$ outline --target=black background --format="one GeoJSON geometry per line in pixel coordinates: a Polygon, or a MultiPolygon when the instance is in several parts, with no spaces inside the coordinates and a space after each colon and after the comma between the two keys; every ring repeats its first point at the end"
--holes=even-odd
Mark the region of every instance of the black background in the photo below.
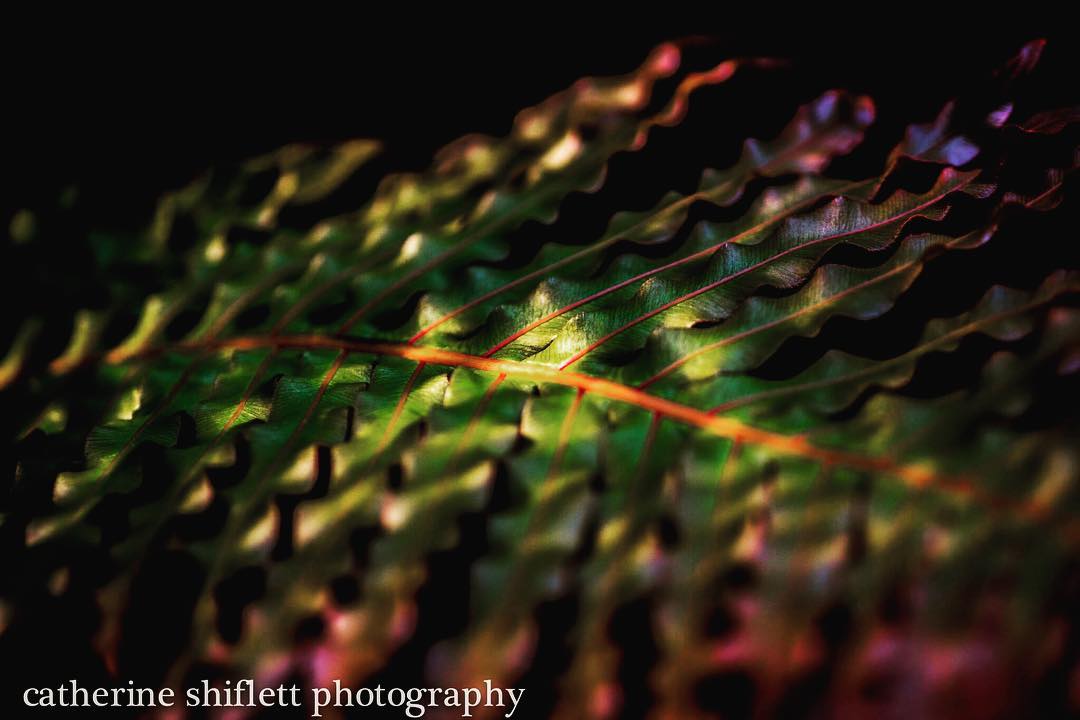
{"type": "Polygon", "coordinates": [[[181,185],[212,164],[245,158],[292,141],[330,142],[355,137],[375,137],[387,142],[386,170],[422,170],[436,149],[466,132],[506,134],[516,112],[564,88],[582,76],[621,74],[634,69],[654,46],[665,40],[698,36],[712,57],[767,56],[793,60],[786,86],[753,98],[753,107],[731,108],[732,115],[763,116],[762,105],[790,109],[795,100],[830,86],[871,93],[884,111],[906,108],[905,121],[929,120],[945,101],[1001,63],[1029,39],[1049,35],[1055,75],[1045,85],[1059,84],[1062,97],[1070,93],[1078,55],[1073,39],[1052,21],[1034,23],[1015,17],[984,26],[984,18],[950,22],[938,17],[893,17],[882,7],[875,27],[854,29],[824,20],[787,20],[779,27],[721,17],[650,18],[630,24],[496,14],[444,24],[444,18],[424,17],[424,23],[346,16],[279,18],[265,25],[222,24],[219,18],[162,18],[146,27],[81,28],[77,18],[47,29],[10,22],[3,37],[4,106],[3,165],[5,210],[50,198],[58,188],[74,182],[93,194],[101,212],[127,218],[166,189],[181,185]]]}

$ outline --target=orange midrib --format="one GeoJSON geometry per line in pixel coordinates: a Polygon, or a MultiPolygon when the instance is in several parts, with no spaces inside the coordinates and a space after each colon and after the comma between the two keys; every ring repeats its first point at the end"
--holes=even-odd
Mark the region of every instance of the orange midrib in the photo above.
{"type": "MultiPolygon", "coordinates": [[[[457,367],[462,367],[539,382],[559,384],[635,406],[722,436],[769,447],[783,453],[797,455],[841,465],[893,474],[912,484],[923,486],[932,480],[943,481],[927,469],[895,463],[885,459],[812,446],[803,436],[790,436],[754,427],[731,418],[713,416],[704,411],[644,392],[638,389],[612,381],[576,372],[561,371],[552,366],[502,359],[489,358],[430,347],[381,342],[343,339],[319,335],[242,336],[220,341],[207,348],[206,344],[180,345],[179,350],[198,351],[229,349],[245,350],[267,347],[302,349],[334,349],[349,353],[362,353],[398,357],[420,363],[457,367]]],[[[967,480],[957,482],[967,485],[967,480]]]]}

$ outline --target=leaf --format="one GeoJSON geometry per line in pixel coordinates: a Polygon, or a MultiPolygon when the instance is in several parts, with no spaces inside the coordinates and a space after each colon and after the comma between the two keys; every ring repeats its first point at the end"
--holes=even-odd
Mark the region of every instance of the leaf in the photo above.
{"type": "Polygon", "coordinates": [[[698,684],[723,671],[745,668],[780,689],[844,656],[854,669],[835,680],[837,707],[859,695],[859,665],[882,633],[909,633],[927,644],[979,639],[998,657],[1019,660],[1050,621],[1039,613],[1076,542],[1077,444],[1070,413],[1037,420],[1040,393],[1067,385],[1080,335],[1073,308],[1080,283],[1075,271],[1048,266],[1031,282],[927,300],[926,277],[963,273],[1025,232],[1064,214],[1077,157],[1071,110],[1010,125],[1012,89],[1037,59],[1039,46],[1025,48],[988,104],[961,98],[868,165],[884,170],[855,177],[829,174],[839,158],[858,152],[876,111],[870,98],[831,90],[803,107],[773,139],[746,139],[733,165],[705,171],[693,193],[665,192],[646,207],[611,212],[603,189],[608,171],[648,151],[652,133],[679,132],[693,94],[742,73],[782,72],[753,60],[724,61],[705,73],[682,70],[678,46],[664,45],[630,76],[584,81],[518,116],[507,138],[468,136],[444,149],[425,173],[389,175],[365,204],[346,214],[322,215],[340,186],[379,150],[376,142],[354,142],[327,150],[296,146],[210,175],[167,197],[133,248],[106,228],[96,235],[94,276],[111,303],[77,310],[69,343],[39,363],[32,317],[8,353],[0,380],[27,414],[12,497],[45,496],[3,515],[13,557],[71,568],[87,554],[106,567],[92,588],[104,616],[93,640],[109,671],[177,687],[199,674],[265,680],[295,672],[311,685],[370,682],[398,670],[417,674],[415,686],[480,682],[558,687],[553,713],[615,715],[636,634],[647,635],[655,653],[645,680],[659,716],[693,716],[698,684]],[[196,569],[197,580],[160,590],[190,598],[183,639],[158,665],[141,662],[140,594],[163,556],[196,569]],[[1002,594],[1001,630],[985,638],[962,616],[1001,575],[1017,578],[1002,594]],[[898,350],[858,348],[858,336],[903,316],[918,326],[898,350]],[[933,361],[966,366],[964,388],[918,390],[933,361]],[[931,597],[908,629],[877,611],[926,591],[931,597]],[[151,291],[116,271],[123,261],[158,270],[167,281],[151,291]],[[848,645],[826,648],[830,613],[849,613],[848,645]],[[1024,164],[1014,149],[1045,141],[1050,164],[1024,164]],[[565,643],[565,669],[545,668],[542,659],[565,643]],[[172,250],[183,227],[197,237],[185,251],[172,250]],[[839,326],[856,337],[833,348],[839,326]],[[65,448],[54,457],[33,443],[65,448]]]}

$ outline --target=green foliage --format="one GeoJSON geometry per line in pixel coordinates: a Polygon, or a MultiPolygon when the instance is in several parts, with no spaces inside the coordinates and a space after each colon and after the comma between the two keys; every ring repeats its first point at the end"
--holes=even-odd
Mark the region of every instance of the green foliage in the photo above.
{"type": "MultiPolygon", "coordinates": [[[[191,556],[205,575],[194,594],[191,636],[157,681],[177,683],[200,661],[237,676],[280,676],[282,663],[311,674],[361,681],[392,661],[428,621],[417,599],[448,552],[467,547],[468,610],[460,625],[423,649],[431,684],[494,678],[509,685],[526,677],[543,638],[542,608],[572,592],[579,598],[557,710],[570,717],[602,705],[618,682],[619,650],[612,628],[629,602],[648,597],[660,664],[648,678],[659,705],[684,718],[694,679],[736,661],[780,680],[799,672],[794,649],[813,638],[814,618],[843,596],[855,607],[855,647],[868,648],[880,624],[874,609],[899,587],[929,588],[925,623],[962,639],[975,630],[961,616],[978,589],[1006,572],[1017,577],[998,648],[1012,658],[1031,651],[1050,576],[1076,544],[1076,426],[1012,423],[1037,401],[1038,378],[1074,372],[1080,317],[1073,306],[1080,277],[1063,269],[1026,288],[994,287],[961,308],[945,297],[901,350],[868,355],[838,347],[779,371],[762,370],[833,326],[853,328],[893,313],[935,263],[962,268],[1016,218],[1056,212],[1075,159],[1074,146],[1032,184],[1009,164],[1026,143],[1073,137],[1070,112],[957,127],[950,108],[876,161],[881,172],[852,179],[827,175],[833,161],[857,150],[875,116],[871,100],[832,90],[806,106],[771,140],[748,140],[732,166],[706,172],[693,194],[667,193],[650,208],[615,213],[598,234],[562,236],[561,207],[602,187],[611,158],[640,151],[660,129],[679,124],[695,92],[762,69],[749,61],[729,61],[703,74],[678,71],[678,50],[666,45],[629,77],[586,81],[519,115],[507,138],[467,137],[442,151],[425,174],[388,176],[356,212],[298,225],[281,220],[299,208],[315,208],[379,151],[376,143],[354,142],[327,151],[292,146],[164,196],[151,225],[135,239],[105,232],[95,235],[93,276],[105,285],[109,303],[77,311],[67,348],[41,363],[31,350],[41,323],[29,318],[0,372],[7,393],[20,393],[21,438],[58,438],[86,449],[79,466],[18,466],[13,497],[51,487],[45,509],[29,517],[13,505],[4,522],[23,531],[20,549],[55,572],[67,572],[84,547],[102,550],[111,565],[97,598],[104,615],[96,646],[111,668],[136,627],[124,613],[142,571],[163,551],[191,556]],[[936,359],[988,338],[997,342],[978,376],[927,397],[904,391],[936,359]],[[254,567],[266,586],[234,613],[221,588],[254,567]],[[295,628],[312,615],[325,619],[318,664],[297,644],[295,628]],[[710,629],[720,606],[735,605],[735,639],[710,629]],[[163,279],[149,294],[121,268],[133,263],[163,279]],[[180,227],[194,228],[195,243],[179,252],[171,240],[180,227]],[[360,598],[344,600],[332,590],[352,577],[360,598]],[[728,584],[734,573],[751,572],[752,588],[728,584]]],[[[1028,239],[1031,252],[1065,237],[1028,239]]]]}

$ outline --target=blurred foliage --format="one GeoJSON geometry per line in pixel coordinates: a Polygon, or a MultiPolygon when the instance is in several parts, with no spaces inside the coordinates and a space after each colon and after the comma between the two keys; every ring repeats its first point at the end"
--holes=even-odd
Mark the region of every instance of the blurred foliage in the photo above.
{"type": "MultiPolygon", "coordinates": [[[[630,76],[587,80],[518,115],[507,138],[466,136],[443,150],[426,173],[387,175],[371,198],[345,197],[353,211],[337,213],[351,178],[379,155],[378,142],[357,141],[330,148],[295,146],[207,176],[161,199],[154,219],[139,231],[96,230],[81,265],[86,303],[66,317],[26,316],[0,369],[16,456],[3,498],[3,641],[32,630],[42,597],[87,592],[89,643],[108,676],[179,686],[196,678],[367,682],[395,677],[423,687],[480,681],[531,688],[522,711],[562,717],[795,715],[826,702],[842,717],[867,717],[883,706],[908,708],[910,717],[984,717],[1014,706],[1068,660],[1061,583],[1074,573],[1078,462],[1074,408],[1047,408],[1077,387],[1080,275],[1031,261],[1071,238],[1028,231],[1059,227],[1077,157],[1076,109],[1020,107],[1012,99],[1039,59],[1035,42],[977,91],[966,92],[884,154],[861,158],[856,177],[832,174],[838,160],[857,153],[877,113],[871,98],[831,90],[804,106],[772,140],[746,140],[736,163],[704,172],[696,189],[612,213],[605,189],[614,160],[644,152],[655,132],[678,132],[696,96],[746,74],[783,72],[762,61],[728,60],[710,69],[686,70],[677,45],[664,45],[630,76]],[[961,277],[999,246],[1035,269],[1031,283],[961,292],[961,277]],[[957,293],[935,293],[923,276],[956,277],[957,293]],[[42,341],[62,330],[67,346],[42,341]]],[[[10,226],[12,242],[49,256],[70,251],[45,219],[25,211],[10,226]]]]}

